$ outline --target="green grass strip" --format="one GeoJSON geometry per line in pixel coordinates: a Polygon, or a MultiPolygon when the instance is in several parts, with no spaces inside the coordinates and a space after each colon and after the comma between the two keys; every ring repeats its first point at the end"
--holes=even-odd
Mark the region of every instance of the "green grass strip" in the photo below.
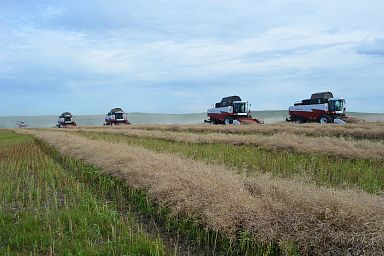
{"type": "Polygon", "coordinates": [[[80,182],[44,153],[35,142],[33,136],[17,135],[8,131],[0,131],[0,251],[0,255],[165,255],[164,246],[159,238],[151,238],[145,234],[139,224],[126,212],[119,211],[116,204],[95,195],[86,184],[80,182]]]}

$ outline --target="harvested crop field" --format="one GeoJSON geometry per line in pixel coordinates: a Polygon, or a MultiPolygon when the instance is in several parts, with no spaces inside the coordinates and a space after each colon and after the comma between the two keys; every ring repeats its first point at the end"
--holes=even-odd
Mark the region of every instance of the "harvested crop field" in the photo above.
{"type": "MultiPolygon", "coordinates": [[[[238,126],[153,126],[91,127],[72,129],[19,129],[16,134],[5,132],[14,138],[25,138],[75,181],[85,184],[108,178],[120,192],[109,198],[111,185],[102,185],[106,193],[90,188],[90,192],[98,195],[99,200],[108,200],[112,202],[112,210],[116,207],[135,212],[132,222],[120,222],[122,226],[129,226],[133,222],[141,222],[137,215],[145,216],[144,227],[139,232],[146,242],[144,255],[166,254],[179,255],[382,255],[384,251],[384,126],[380,124],[353,124],[345,126],[325,125],[277,125],[238,126]],[[145,222],[155,222],[156,232],[149,232],[145,222]],[[76,176],[73,170],[78,170],[76,176]]],[[[7,245],[10,251],[13,246],[7,245]]],[[[8,204],[3,200],[4,207],[8,204]]]]}
{"type": "Polygon", "coordinates": [[[341,126],[320,126],[317,124],[302,124],[298,125],[294,124],[285,123],[283,124],[275,124],[259,126],[258,125],[238,126],[234,126],[230,127],[222,126],[192,125],[138,125],[131,127],[131,129],[148,130],[175,131],[183,132],[206,133],[219,133],[250,134],[262,134],[269,135],[283,132],[288,133],[311,136],[349,137],[357,139],[377,139],[381,140],[384,139],[384,123],[363,123],[349,124],[341,126]]]}

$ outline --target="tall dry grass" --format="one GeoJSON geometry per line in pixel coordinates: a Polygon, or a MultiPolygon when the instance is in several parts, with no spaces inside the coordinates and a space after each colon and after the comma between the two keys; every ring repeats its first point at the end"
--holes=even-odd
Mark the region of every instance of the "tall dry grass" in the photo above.
{"type": "Polygon", "coordinates": [[[23,131],[36,134],[37,137],[53,145],[62,153],[100,167],[108,174],[124,179],[131,186],[146,189],[153,200],[172,209],[174,213],[178,213],[200,219],[209,227],[225,232],[233,236],[240,231],[245,231],[260,241],[277,241],[283,248],[293,243],[298,244],[301,253],[305,255],[380,255],[384,253],[384,199],[378,196],[370,195],[361,191],[329,189],[270,177],[266,175],[260,175],[255,178],[247,178],[234,174],[223,166],[211,165],[167,154],[155,153],[141,148],[123,144],[92,141],[73,134],[43,131],[23,131]]]}
{"type": "Polygon", "coordinates": [[[116,129],[106,128],[102,129],[84,128],[80,128],[75,131],[102,132],[112,134],[120,134],[130,136],[161,139],[172,141],[194,143],[225,143],[239,145],[253,145],[268,149],[286,150],[304,153],[315,153],[348,158],[353,159],[369,159],[384,160],[384,143],[375,141],[365,140],[357,140],[343,138],[325,137],[311,137],[287,133],[280,133],[273,135],[247,135],[237,134],[209,133],[205,134],[201,133],[189,133],[185,132],[181,133],[177,132],[150,130],[128,129],[116,129]]]}
{"type": "Polygon", "coordinates": [[[384,125],[377,123],[350,124],[344,125],[336,125],[330,124],[326,125],[314,124],[295,124],[285,123],[283,124],[249,125],[234,126],[210,125],[135,125],[124,128],[129,129],[135,129],[158,130],[166,131],[189,132],[207,133],[212,132],[216,133],[218,132],[222,133],[259,134],[270,135],[278,133],[289,133],[298,135],[317,136],[348,137],[356,139],[384,140],[384,125]]]}

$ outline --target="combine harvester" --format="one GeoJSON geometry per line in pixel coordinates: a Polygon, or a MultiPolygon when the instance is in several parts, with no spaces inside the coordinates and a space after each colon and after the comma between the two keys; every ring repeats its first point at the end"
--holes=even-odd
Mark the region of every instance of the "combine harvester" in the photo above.
{"type": "Polygon", "coordinates": [[[56,126],[59,128],[65,128],[72,127],[76,127],[77,125],[74,119],[74,118],[70,112],[64,112],[59,116],[58,121],[56,126]]]}
{"type": "Polygon", "coordinates": [[[27,128],[27,124],[23,121],[17,121],[16,126],[19,128],[27,128]]]}
{"type": "Polygon", "coordinates": [[[127,114],[120,108],[114,108],[108,113],[107,114],[105,118],[105,122],[103,125],[111,126],[124,125],[130,125],[130,123],[127,118],[127,114]]]}
{"type": "Polygon", "coordinates": [[[304,123],[307,122],[318,122],[323,124],[330,123],[345,124],[348,118],[345,115],[346,106],[345,99],[341,98],[334,98],[332,92],[321,92],[312,94],[311,98],[300,101],[289,107],[289,113],[290,117],[285,120],[288,122],[304,123]]]}
{"type": "Polygon", "coordinates": [[[215,104],[214,107],[207,110],[207,116],[210,118],[207,120],[203,120],[207,123],[216,124],[223,124],[227,125],[232,124],[263,124],[263,121],[252,117],[249,108],[250,106],[247,101],[242,101],[239,96],[230,96],[222,99],[221,102],[215,104]]]}

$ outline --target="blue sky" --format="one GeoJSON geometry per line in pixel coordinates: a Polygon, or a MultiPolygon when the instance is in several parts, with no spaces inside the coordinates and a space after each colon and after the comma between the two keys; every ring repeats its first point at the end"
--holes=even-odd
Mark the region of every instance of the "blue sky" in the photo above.
{"type": "Polygon", "coordinates": [[[113,107],[119,106],[130,112],[186,113],[203,112],[213,103],[228,95],[238,95],[251,102],[253,110],[266,110],[285,109],[296,100],[307,98],[314,92],[331,90],[337,96],[347,98],[348,111],[369,112],[384,112],[384,2],[380,0],[323,0],[205,0],[183,1],[163,0],[111,1],[103,0],[65,1],[29,0],[0,0],[0,116],[15,115],[37,115],[58,114],[64,111],[70,111],[77,115],[84,114],[103,114],[113,107]]]}

